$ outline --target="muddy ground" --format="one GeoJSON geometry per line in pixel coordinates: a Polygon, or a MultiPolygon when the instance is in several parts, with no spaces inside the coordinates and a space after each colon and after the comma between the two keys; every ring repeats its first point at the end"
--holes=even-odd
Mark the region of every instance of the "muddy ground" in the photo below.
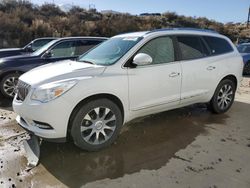
{"type": "Polygon", "coordinates": [[[15,115],[12,111],[11,102],[0,97],[0,187],[32,187],[36,188],[43,187],[122,187],[188,187],[225,187],[250,188],[250,182],[250,79],[245,77],[237,94],[236,101],[228,113],[221,115],[211,114],[204,105],[195,105],[154,115],[134,121],[124,127],[116,143],[110,147],[99,152],[90,153],[79,150],[72,143],[60,144],[43,142],[41,146],[41,154],[40,163],[37,167],[30,169],[26,164],[25,153],[21,142],[28,137],[27,133],[18,126],[15,121],[15,115]]]}

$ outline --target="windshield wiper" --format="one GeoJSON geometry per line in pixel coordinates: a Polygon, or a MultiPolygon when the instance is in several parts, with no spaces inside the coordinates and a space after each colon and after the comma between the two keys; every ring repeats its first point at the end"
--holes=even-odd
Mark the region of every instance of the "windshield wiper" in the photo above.
{"type": "Polygon", "coordinates": [[[82,60],[83,61],[79,61],[82,62],[94,65],[96,64],[90,61],[82,60]]]}

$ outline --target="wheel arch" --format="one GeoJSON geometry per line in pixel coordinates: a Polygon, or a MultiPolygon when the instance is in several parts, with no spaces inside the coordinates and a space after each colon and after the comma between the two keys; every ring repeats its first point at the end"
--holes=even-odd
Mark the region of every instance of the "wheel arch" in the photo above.
{"type": "Polygon", "coordinates": [[[238,81],[236,76],[232,74],[231,74],[229,75],[228,75],[222,78],[219,83],[224,80],[228,79],[233,81],[235,83],[236,89],[238,85],[238,81]]]}
{"type": "Polygon", "coordinates": [[[224,80],[228,79],[233,81],[235,83],[236,89],[238,85],[238,81],[236,76],[232,74],[227,74],[229,75],[223,75],[225,76],[217,80],[217,85],[215,85],[215,86],[211,92],[209,96],[209,100],[210,102],[213,97],[216,90],[216,89],[220,83],[224,80]]]}
{"type": "Polygon", "coordinates": [[[67,138],[71,137],[70,136],[70,131],[72,126],[72,122],[73,118],[76,114],[79,108],[83,105],[89,102],[90,101],[98,99],[102,99],[103,98],[108,99],[115,103],[119,108],[121,111],[123,120],[122,118],[123,123],[124,121],[124,106],[121,100],[116,96],[112,94],[106,93],[102,93],[100,94],[96,94],[89,96],[86,98],[80,101],[74,108],[70,115],[70,117],[68,122],[67,133],[67,138]]]}
{"type": "Polygon", "coordinates": [[[23,74],[24,72],[23,71],[15,70],[9,70],[5,72],[3,72],[0,76],[0,82],[6,75],[11,74],[18,73],[19,74],[23,74]]]}

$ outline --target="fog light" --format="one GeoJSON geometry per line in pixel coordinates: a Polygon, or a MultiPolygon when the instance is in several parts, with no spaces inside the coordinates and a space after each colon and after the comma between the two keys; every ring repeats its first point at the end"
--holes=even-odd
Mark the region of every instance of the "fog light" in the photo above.
{"type": "Polygon", "coordinates": [[[34,126],[35,126],[41,129],[54,129],[48,124],[43,122],[35,121],[34,119],[34,126]]]}

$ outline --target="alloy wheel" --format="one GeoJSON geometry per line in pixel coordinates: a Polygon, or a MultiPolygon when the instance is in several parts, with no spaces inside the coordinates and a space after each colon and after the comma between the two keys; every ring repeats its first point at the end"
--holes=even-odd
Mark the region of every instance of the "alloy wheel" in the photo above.
{"type": "Polygon", "coordinates": [[[231,104],[233,100],[234,92],[232,86],[228,84],[224,84],[226,85],[223,85],[219,92],[217,99],[218,107],[222,110],[227,109],[231,104]]]}
{"type": "Polygon", "coordinates": [[[7,95],[11,97],[14,97],[16,88],[18,81],[18,77],[15,77],[13,76],[8,78],[4,81],[3,85],[3,89],[6,94],[7,95]]]}
{"type": "Polygon", "coordinates": [[[105,142],[111,138],[116,128],[116,117],[115,115],[109,108],[105,107],[97,107],[97,108],[90,110],[84,117],[81,123],[80,131],[81,131],[82,138],[88,143],[92,145],[97,145],[101,144],[105,142]]]}

